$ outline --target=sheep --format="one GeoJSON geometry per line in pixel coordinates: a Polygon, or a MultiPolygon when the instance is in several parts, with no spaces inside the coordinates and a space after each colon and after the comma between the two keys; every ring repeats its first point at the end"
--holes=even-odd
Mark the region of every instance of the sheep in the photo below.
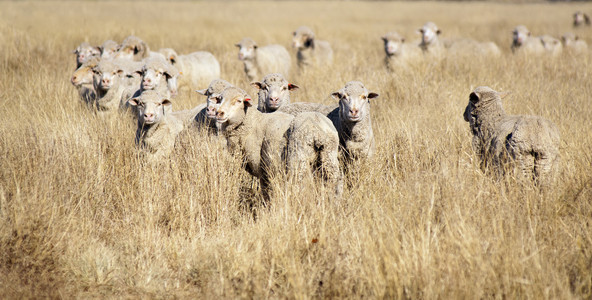
{"type": "Polygon", "coordinates": [[[119,44],[112,40],[107,40],[99,47],[100,51],[100,55],[101,59],[111,59],[115,58],[115,54],[118,52],[119,48],[119,44]]]}
{"type": "Polygon", "coordinates": [[[184,128],[183,122],[172,115],[172,104],[170,100],[154,90],[146,90],[138,97],[130,99],[129,103],[133,106],[137,107],[138,117],[136,136],[136,144],[145,150],[149,162],[157,162],[168,156],[174,148],[175,142],[178,135],[184,128]]]}
{"type": "Polygon", "coordinates": [[[101,60],[95,68],[93,68],[93,86],[95,90],[97,99],[96,100],[96,106],[98,111],[105,112],[112,111],[120,107],[120,104],[123,94],[127,87],[125,81],[122,77],[124,73],[123,62],[119,60],[101,60]]]}
{"type": "Polygon", "coordinates": [[[390,71],[394,71],[398,69],[407,67],[409,63],[413,62],[414,60],[418,59],[421,53],[419,48],[405,43],[405,38],[396,32],[389,32],[382,36],[382,39],[384,43],[385,56],[384,63],[386,68],[390,71]]]}
{"type": "Polygon", "coordinates": [[[447,49],[449,53],[453,53],[459,55],[473,55],[494,57],[498,57],[502,54],[499,48],[494,42],[479,42],[472,39],[463,38],[451,41],[447,49]]]}
{"type": "Polygon", "coordinates": [[[535,55],[540,55],[546,52],[546,50],[540,38],[531,36],[531,32],[524,25],[519,25],[512,30],[513,37],[511,49],[513,53],[521,53],[535,55]],[[518,52],[516,51],[521,50],[518,52]]]}
{"type": "Polygon", "coordinates": [[[333,51],[329,43],[325,41],[315,39],[315,33],[308,27],[302,26],[293,31],[292,47],[297,50],[297,57],[298,65],[301,69],[311,65],[328,65],[332,64],[333,58],[333,51]]]}
{"type": "Polygon", "coordinates": [[[73,74],[71,78],[71,83],[75,86],[78,91],[81,100],[89,106],[94,106],[96,98],[96,94],[93,85],[93,69],[98,65],[99,61],[99,57],[94,57],[89,59],[78,68],[73,74]]]}
{"type": "Polygon", "coordinates": [[[250,84],[258,89],[258,110],[265,113],[275,111],[282,106],[288,104],[290,101],[290,91],[298,89],[299,87],[287,81],[282,74],[277,73],[273,73],[265,76],[261,82],[254,82],[250,84]]]}
{"type": "Polygon", "coordinates": [[[331,94],[332,97],[339,101],[339,106],[329,113],[328,117],[333,123],[339,135],[339,139],[342,152],[341,156],[347,166],[356,161],[371,158],[375,151],[375,143],[370,114],[370,99],[374,99],[379,96],[377,93],[368,91],[360,81],[350,81],[340,90],[331,94]]]}
{"type": "Polygon", "coordinates": [[[216,126],[216,110],[219,106],[221,102],[221,93],[226,88],[233,85],[223,79],[214,79],[207,88],[195,91],[207,97],[206,99],[206,103],[199,105],[191,109],[187,110],[173,112],[173,114],[186,123],[191,124],[197,127],[206,127],[210,133],[217,133],[218,130],[216,126]]]}
{"type": "Polygon", "coordinates": [[[563,47],[561,41],[551,36],[547,35],[542,35],[544,36],[539,37],[547,53],[554,57],[558,56],[562,53],[563,49],[563,47]]]}
{"type": "Polygon", "coordinates": [[[578,55],[579,54],[584,54],[588,52],[588,46],[586,42],[586,41],[579,39],[579,37],[573,33],[565,33],[561,38],[562,43],[563,47],[567,53],[578,55]]]}
{"type": "MultiPolygon", "coordinates": [[[[225,136],[229,150],[236,154],[243,156],[245,160],[245,169],[252,175],[260,179],[264,199],[269,200],[270,185],[270,175],[278,169],[282,170],[281,165],[298,168],[294,170],[284,169],[290,174],[294,174],[303,170],[304,166],[319,166],[327,181],[338,184],[340,175],[337,159],[339,140],[337,133],[325,116],[318,113],[306,113],[296,117],[279,112],[264,114],[252,108],[251,100],[247,93],[237,87],[228,87],[221,94],[222,102],[216,113],[216,119],[218,126],[225,136]],[[285,157],[288,153],[293,157],[285,157]],[[308,161],[298,161],[304,158],[308,161]]],[[[338,186],[335,191],[340,192],[338,186]]]]}
{"type": "Polygon", "coordinates": [[[76,54],[76,69],[80,68],[84,62],[93,57],[97,57],[100,56],[100,50],[98,47],[92,46],[88,43],[87,42],[83,42],[71,53],[76,54]]]}
{"type": "Polygon", "coordinates": [[[244,63],[244,69],[249,81],[252,81],[258,79],[260,75],[271,73],[281,73],[287,76],[289,73],[291,65],[291,58],[286,48],[280,45],[268,45],[260,48],[251,38],[244,38],[238,43],[234,45],[239,48],[238,59],[244,63]]]}
{"type": "Polygon", "coordinates": [[[302,102],[292,103],[286,104],[281,106],[277,111],[285,113],[296,116],[304,112],[318,112],[324,115],[327,115],[339,106],[337,105],[325,105],[320,103],[302,102]]]}
{"type": "Polygon", "coordinates": [[[416,31],[421,35],[421,41],[419,47],[425,55],[429,54],[437,57],[442,55],[445,51],[444,44],[440,41],[438,37],[441,33],[441,31],[434,22],[427,22],[420,28],[416,31]]]}
{"type": "Polygon", "coordinates": [[[172,65],[178,69],[181,75],[179,76],[178,87],[188,86],[193,89],[209,84],[212,80],[220,78],[220,65],[217,59],[209,52],[203,51],[199,51],[184,55],[177,55],[176,51],[170,48],[166,48],[158,50],[165,58],[172,65]]]}
{"type": "Polygon", "coordinates": [[[463,115],[465,121],[469,123],[472,135],[472,146],[480,158],[482,168],[492,167],[496,174],[503,174],[505,164],[514,162],[518,172],[528,179],[534,180],[536,184],[542,187],[551,182],[558,165],[560,136],[558,128],[550,121],[539,116],[507,115],[502,107],[501,94],[486,86],[479,86],[470,94],[468,104],[463,115]]]}
{"type": "Polygon", "coordinates": [[[588,15],[580,11],[578,11],[573,14],[573,27],[578,27],[584,25],[589,26],[592,24],[588,15]]]}
{"type": "Polygon", "coordinates": [[[132,35],[124,39],[117,52],[114,58],[118,58],[135,61],[141,61],[146,58],[155,56],[159,57],[164,58],[164,56],[157,52],[152,52],[144,41],[137,37],[132,35]]]}

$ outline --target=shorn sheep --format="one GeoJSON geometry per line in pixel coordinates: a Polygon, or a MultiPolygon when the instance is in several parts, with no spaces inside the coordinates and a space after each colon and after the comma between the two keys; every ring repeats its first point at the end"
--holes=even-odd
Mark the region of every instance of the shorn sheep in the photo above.
{"type": "Polygon", "coordinates": [[[468,104],[463,115],[465,121],[469,122],[471,131],[473,135],[472,145],[481,160],[481,166],[485,168],[492,167],[497,174],[503,174],[505,168],[508,163],[515,163],[518,174],[529,180],[534,180],[537,185],[544,187],[551,184],[558,167],[560,136],[558,128],[550,121],[538,116],[507,115],[502,107],[501,94],[488,87],[482,86],[476,88],[470,95],[468,104]]]}
{"type": "Polygon", "coordinates": [[[82,64],[88,60],[93,57],[99,57],[101,52],[99,48],[94,46],[92,46],[88,43],[86,42],[82,42],[72,53],[76,55],[76,68],[78,69],[82,64]]]}
{"type": "Polygon", "coordinates": [[[172,102],[156,91],[152,90],[144,91],[139,97],[130,99],[129,103],[133,106],[137,107],[138,118],[136,134],[136,144],[142,148],[145,152],[149,161],[153,162],[157,162],[168,156],[173,151],[176,139],[179,133],[184,129],[183,122],[172,115],[172,102]]]}
{"type": "Polygon", "coordinates": [[[302,26],[293,31],[292,47],[297,50],[297,60],[299,68],[304,68],[311,65],[328,65],[332,64],[333,58],[333,51],[329,43],[329,42],[316,39],[315,34],[309,27],[302,26]]]}
{"type": "Polygon", "coordinates": [[[584,26],[582,25],[590,26],[591,24],[590,17],[586,14],[580,11],[578,11],[573,14],[573,26],[575,27],[584,26]]]}
{"type": "Polygon", "coordinates": [[[298,89],[299,87],[287,81],[281,73],[273,73],[265,76],[261,82],[254,82],[250,84],[258,89],[258,110],[265,113],[273,112],[285,105],[290,103],[290,91],[298,89]]]}
{"type": "Polygon", "coordinates": [[[260,179],[261,186],[264,198],[268,201],[270,189],[270,175],[277,170],[287,170],[289,174],[296,175],[304,168],[310,169],[316,167],[328,182],[335,185],[335,192],[339,194],[341,190],[341,180],[342,176],[339,170],[338,155],[339,138],[334,128],[326,117],[318,113],[305,113],[296,117],[279,112],[268,114],[262,113],[252,107],[250,97],[241,89],[234,87],[228,87],[222,93],[222,102],[217,111],[216,118],[218,124],[226,139],[230,151],[243,157],[245,161],[245,169],[252,175],[260,179]],[[293,166],[296,170],[286,169],[286,166],[293,166]]]}
{"type": "Polygon", "coordinates": [[[244,63],[244,69],[249,81],[253,81],[259,79],[261,75],[272,73],[280,73],[286,76],[289,75],[291,64],[291,58],[286,48],[280,45],[269,45],[260,47],[250,38],[244,38],[238,43],[234,45],[239,48],[238,50],[238,59],[244,63]]]}
{"type": "Polygon", "coordinates": [[[93,84],[93,69],[98,65],[99,61],[99,57],[93,57],[84,63],[77,69],[76,69],[71,78],[71,83],[75,86],[78,91],[81,100],[90,107],[95,105],[96,95],[95,90],[93,84]]]}
{"type": "Polygon", "coordinates": [[[187,86],[191,89],[194,89],[208,85],[212,80],[220,78],[220,64],[212,53],[204,51],[198,51],[184,55],[178,55],[176,51],[170,48],[166,48],[158,50],[172,65],[178,69],[180,73],[178,82],[177,84],[179,88],[187,86]]]}

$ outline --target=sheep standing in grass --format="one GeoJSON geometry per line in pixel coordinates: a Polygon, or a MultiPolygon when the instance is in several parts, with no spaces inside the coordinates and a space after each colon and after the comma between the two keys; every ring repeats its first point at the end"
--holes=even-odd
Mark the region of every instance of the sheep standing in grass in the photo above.
{"type": "MultiPolygon", "coordinates": [[[[334,171],[339,169],[336,158],[338,151],[338,135],[334,128],[326,125],[330,123],[312,119],[308,121],[302,120],[311,117],[308,113],[297,117],[279,112],[264,114],[251,107],[251,98],[242,90],[235,87],[228,87],[222,93],[222,102],[217,111],[216,118],[218,125],[226,138],[230,151],[243,156],[245,160],[245,169],[252,175],[260,179],[263,194],[265,199],[269,199],[270,175],[277,170],[286,169],[281,167],[282,163],[288,163],[298,169],[293,172],[302,171],[303,165],[319,167],[327,180],[336,184],[342,176],[334,171]],[[302,153],[299,157],[286,158],[286,152],[296,156],[296,152],[302,153]],[[313,159],[315,161],[297,162],[298,159],[313,159]],[[297,142],[293,139],[307,138],[311,140],[297,142]],[[288,152],[290,143],[293,148],[288,152]],[[293,122],[297,118],[302,121],[293,122]],[[312,147],[307,151],[302,149],[312,147]],[[310,155],[314,151],[317,155],[310,155]],[[313,133],[316,129],[319,133],[313,133]]],[[[327,118],[317,113],[311,113],[320,119],[327,118]]],[[[341,191],[336,187],[336,192],[341,191]]]]}
{"type": "Polygon", "coordinates": [[[187,86],[192,89],[205,86],[211,82],[212,80],[220,78],[220,66],[218,60],[209,52],[203,51],[199,51],[184,55],[178,55],[175,50],[169,48],[159,49],[159,51],[165,58],[172,65],[178,69],[180,73],[177,85],[181,87],[187,86]]]}
{"type": "Polygon", "coordinates": [[[551,183],[559,161],[559,150],[560,136],[558,128],[551,122],[543,118],[537,116],[507,115],[502,107],[500,94],[488,87],[477,87],[470,95],[469,102],[464,113],[464,120],[469,122],[473,137],[472,144],[474,149],[480,157],[483,167],[491,166],[499,174],[503,173],[506,163],[514,162],[517,167],[517,171],[522,174],[525,178],[533,180],[541,187],[551,183]]]}
{"type": "Polygon", "coordinates": [[[158,92],[153,90],[143,92],[139,97],[128,100],[130,104],[137,107],[138,117],[138,125],[136,133],[136,142],[142,149],[146,151],[149,161],[158,162],[170,154],[174,148],[176,138],[183,129],[183,122],[172,115],[172,103],[158,92]]]}
{"type": "Polygon", "coordinates": [[[405,44],[405,38],[396,32],[388,32],[382,37],[383,43],[384,41],[385,58],[384,62],[386,67],[389,71],[394,71],[398,69],[406,67],[413,59],[417,59],[420,53],[419,52],[418,47],[412,46],[405,44]]]}
{"type": "Polygon", "coordinates": [[[441,33],[441,30],[437,27],[435,23],[431,22],[427,22],[417,31],[421,36],[421,41],[419,47],[424,53],[438,57],[443,55],[445,51],[444,44],[440,41],[438,37],[441,33]]]}
{"type": "Polygon", "coordinates": [[[576,27],[582,26],[584,25],[589,26],[592,24],[588,15],[580,11],[578,11],[574,13],[573,18],[573,26],[576,27]]]}
{"type": "Polygon", "coordinates": [[[527,55],[539,55],[547,52],[540,38],[531,36],[531,33],[528,28],[522,25],[518,25],[512,32],[513,36],[512,44],[511,48],[513,53],[523,53],[527,55]]]}
{"type": "Polygon", "coordinates": [[[336,92],[332,93],[332,96],[339,101],[339,107],[334,110],[327,116],[333,123],[339,135],[339,139],[344,158],[346,163],[372,157],[375,150],[375,142],[372,128],[370,112],[370,100],[378,97],[378,94],[367,90],[361,82],[357,81],[351,81],[346,84],[344,88],[336,92]]]}
{"type": "Polygon", "coordinates": [[[244,69],[249,81],[252,81],[258,79],[260,75],[272,73],[280,73],[287,76],[289,73],[291,65],[290,55],[286,49],[286,48],[280,45],[268,45],[260,48],[251,38],[243,38],[240,42],[235,45],[239,48],[238,59],[244,63],[244,69]]]}
{"type": "Polygon", "coordinates": [[[111,59],[115,58],[115,56],[119,49],[119,44],[112,40],[107,40],[99,47],[100,51],[100,55],[101,59],[111,59]]]}
{"type": "Polygon", "coordinates": [[[89,106],[95,106],[96,96],[95,90],[93,84],[93,69],[98,65],[99,61],[99,57],[93,57],[81,65],[73,74],[71,78],[71,83],[75,86],[78,91],[81,100],[89,106]]]}
{"type": "Polygon", "coordinates": [[[284,105],[289,104],[290,100],[290,91],[298,89],[298,86],[290,83],[286,80],[282,74],[277,73],[273,73],[265,76],[261,82],[254,82],[250,84],[258,89],[258,110],[265,113],[270,112],[274,112],[284,105]]]}
{"type": "Polygon", "coordinates": [[[118,60],[101,60],[97,66],[93,70],[93,84],[96,94],[96,105],[98,110],[104,112],[113,111],[119,108],[122,97],[127,87],[123,77],[125,72],[123,66],[125,62],[118,60]]]}
{"type": "Polygon", "coordinates": [[[76,64],[77,62],[76,68],[78,69],[84,63],[88,60],[93,57],[99,57],[100,55],[100,50],[98,47],[92,46],[88,43],[86,42],[82,42],[73,52],[76,56],[76,64]]]}
{"type": "Polygon", "coordinates": [[[186,123],[194,125],[198,127],[204,127],[208,129],[210,133],[217,133],[216,120],[216,111],[222,101],[221,96],[222,91],[233,84],[221,79],[215,79],[210,84],[207,89],[197,90],[197,92],[207,97],[205,103],[188,110],[178,111],[174,112],[173,114],[186,123]]]}
{"type": "Polygon", "coordinates": [[[328,65],[332,64],[333,58],[333,50],[328,42],[316,39],[313,31],[309,28],[305,26],[301,26],[295,31],[293,33],[292,47],[297,50],[297,59],[299,68],[304,68],[311,65],[328,65]]]}
{"type": "Polygon", "coordinates": [[[577,55],[584,54],[588,52],[588,46],[586,42],[586,41],[579,39],[579,37],[573,33],[567,33],[563,35],[562,34],[561,40],[565,51],[573,55],[577,55]]]}

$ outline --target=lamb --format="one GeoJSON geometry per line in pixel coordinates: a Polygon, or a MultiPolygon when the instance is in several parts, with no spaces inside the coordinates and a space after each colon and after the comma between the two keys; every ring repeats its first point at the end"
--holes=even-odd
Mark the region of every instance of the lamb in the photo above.
{"type": "Polygon", "coordinates": [[[116,60],[101,60],[93,70],[93,86],[95,90],[97,99],[96,102],[97,109],[102,112],[106,112],[115,110],[119,107],[123,94],[126,89],[126,85],[122,77],[124,73],[123,62],[116,60]]]}
{"type": "Polygon", "coordinates": [[[480,158],[482,167],[492,167],[497,174],[503,174],[505,165],[514,162],[518,172],[530,180],[534,180],[537,185],[543,187],[551,183],[559,161],[559,150],[560,136],[558,128],[550,121],[537,116],[507,115],[502,107],[501,94],[486,86],[476,88],[470,95],[468,104],[463,115],[465,121],[469,122],[471,131],[473,135],[472,146],[480,158]]]}
{"type": "Polygon", "coordinates": [[[327,116],[333,123],[339,135],[340,149],[346,166],[353,162],[358,161],[372,157],[375,151],[375,144],[370,115],[370,100],[379,96],[377,93],[369,92],[360,81],[350,81],[339,91],[332,93],[332,97],[339,101],[339,107],[334,110],[327,116]]]}
{"type": "Polygon", "coordinates": [[[184,55],[178,55],[172,48],[166,48],[158,50],[165,58],[172,65],[178,69],[181,75],[179,76],[178,87],[182,87],[187,86],[193,89],[204,86],[210,83],[212,80],[220,78],[220,65],[217,59],[209,52],[203,51],[199,51],[184,55]]]}
{"type": "Polygon", "coordinates": [[[89,106],[95,106],[96,94],[93,85],[93,69],[98,65],[99,61],[99,57],[93,57],[81,65],[73,74],[71,78],[71,83],[75,86],[78,91],[81,100],[89,106]]]}
{"type": "Polygon", "coordinates": [[[513,35],[513,39],[511,48],[513,53],[520,53],[536,55],[540,55],[546,52],[546,50],[540,38],[531,36],[531,32],[524,25],[519,25],[512,30],[513,35]],[[521,50],[518,52],[516,51],[521,50]]]}
{"type": "Polygon", "coordinates": [[[579,37],[573,33],[565,33],[561,38],[562,43],[565,50],[567,52],[575,55],[584,54],[588,52],[588,46],[586,42],[586,41],[579,39],[579,37]]]}
{"type": "Polygon", "coordinates": [[[159,56],[157,57],[165,58],[162,54],[155,52],[150,51],[149,47],[144,41],[137,37],[132,35],[125,38],[120,46],[118,51],[115,55],[115,58],[117,58],[135,61],[141,61],[145,58],[159,56]]]}
{"type": "Polygon", "coordinates": [[[588,15],[580,11],[578,11],[573,14],[573,27],[577,27],[582,26],[584,25],[589,26],[592,24],[588,15]]]}
{"type": "Polygon", "coordinates": [[[244,62],[244,69],[249,81],[257,80],[261,74],[276,73],[281,73],[287,76],[289,73],[291,65],[290,55],[286,49],[286,48],[280,45],[268,45],[260,48],[251,38],[243,38],[240,42],[235,45],[239,48],[238,59],[244,62]]]}
{"type": "Polygon", "coordinates": [[[269,200],[270,185],[270,176],[277,170],[287,170],[289,174],[295,174],[313,166],[318,166],[327,181],[336,185],[335,190],[339,194],[341,176],[337,159],[339,140],[337,133],[325,116],[318,113],[305,113],[296,117],[279,112],[265,114],[251,108],[251,100],[247,93],[237,87],[228,87],[222,93],[222,102],[216,113],[217,124],[226,138],[229,150],[245,157],[245,169],[252,175],[260,179],[264,199],[269,200]],[[287,165],[297,169],[284,169],[287,165]]]}
{"type": "Polygon", "coordinates": [[[419,47],[425,55],[429,54],[437,57],[443,55],[445,49],[444,44],[440,41],[438,37],[441,33],[441,30],[437,27],[435,23],[431,22],[427,22],[420,28],[416,31],[421,35],[421,41],[419,47]]]}
{"type": "Polygon", "coordinates": [[[112,40],[107,40],[99,47],[100,51],[100,55],[101,59],[111,59],[115,58],[115,54],[118,52],[119,48],[119,44],[112,40]]]}
{"type": "Polygon", "coordinates": [[[413,47],[405,43],[405,38],[396,32],[389,32],[382,36],[384,44],[385,55],[386,55],[384,60],[385,66],[389,71],[394,71],[397,69],[406,67],[409,62],[418,57],[419,52],[417,47],[413,47]]]}
{"type": "Polygon", "coordinates": [[[544,35],[540,37],[542,43],[547,53],[554,57],[558,56],[562,53],[563,49],[563,47],[561,41],[551,36],[547,35],[544,35]]]}
{"type": "Polygon", "coordinates": [[[183,122],[172,115],[172,102],[165,97],[154,90],[147,90],[138,97],[130,99],[129,103],[137,108],[138,116],[136,135],[136,144],[145,150],[149,162],[158,162],[167,157],[173,151],[176,139],[179,133],[184,129],[183,122]]]}
{"type": "Polygon", "coordinates": [[[98,47],[92,46],[88,43],[86,42],[82,42],[72,53],[76,54],[76,63],[77,63],[76,67],[77,69],[81,67],[86,61],[93,57],[97,57],[100,56],[100,50],[98,47]]]}
{"type": "Polygon", "coordinates": [[[301,69],[311,65],[328,65],[332,64],[333,58],[333,51],[329,43],[325,41],[315,39],[315,34],[309,27],[301,26],[295,31],[293,33],[292,47],[297,50],[297,57],[298,65],[301,69]]]}
{"type": "Polygon", "coordinates": [[[268,112],[273,112],[282,106],[288,104],[290,101],[290,91],[298,89],[299,87],[287,81],[282,74],[277,73],[273,73],[265,76],[261,82],[254,82],[250,84],[258,89],[258,105],[257,109],[261,112],[267,113],[268,112]]]}

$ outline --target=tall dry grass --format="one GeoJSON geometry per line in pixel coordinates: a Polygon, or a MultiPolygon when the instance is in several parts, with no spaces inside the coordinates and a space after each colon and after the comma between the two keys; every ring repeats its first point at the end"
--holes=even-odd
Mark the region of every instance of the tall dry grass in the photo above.
{"type": "MultiPolygon", "coordinates": [[[[509,54],[510,32],[515,25],[525,24],[536,34],[560,34],[571,29],[571,14],[576,10],[592,11],[591,4],[548,4],[337,2],[0,2],[0,159],[0,294],[5,298],[57,297],[106,297],[301,298],[334,297],[371,298],[592,298],[592,110],[591,57],[522,60],[509,54]],[[135,124],[126,118],[100,119],[82,105],[68,79],[75,65],[71,52],[82,40],[97,44],[107,39],[120,40],[132,33],[144,39],[152,48],[171,47],[182,53],[203,49],[214,53],[222,65],[222,77],[255,94],[245,78],[233,44],[248,35],[261,44],[278,43],[289,46],[291,32],[302,23],[314,27],[319,38],[331,41],[335,51],[335,65],[325,69],[291,74],[291,80],[302,88],[293,94],[293,101],[333,102],[329,95],[350,80],[359,80],[381,95],[371,106],[378,149],[374,160],[348,175],[344,196],[337,202],[307,182],[300,188],[276,182],[276,194],[267,209],[257,203],[257,182],[240,168],[240,160],[228,155],[218,140],[195,130],[183,133],[170,160],[157,167],[144,164],[134,144],[135,124]],[[544,195],[508,176],[499,182],[483,173],[471,148],[469,129],[461,117],[472,87],[482,85],[512,93],[503,103],[509,113],[542,115],[556,123],[561,130],[561,171],[556,188],[544,195]],[[497,42],[504,52],[500,59],[451,56],[441,62],[424,62],[391,75],[384,70],[381,34],[397,29],[411,41],[417,38],[413,31],[429,19],[439,24],[445,37],[469,37],[497,42]]],[[[174,109],[186,109],[204,101],[197,93],[185,91],[174,102],[174,109]]],[[[592,29],[577,32],[591,44],[592,29]]]]}

